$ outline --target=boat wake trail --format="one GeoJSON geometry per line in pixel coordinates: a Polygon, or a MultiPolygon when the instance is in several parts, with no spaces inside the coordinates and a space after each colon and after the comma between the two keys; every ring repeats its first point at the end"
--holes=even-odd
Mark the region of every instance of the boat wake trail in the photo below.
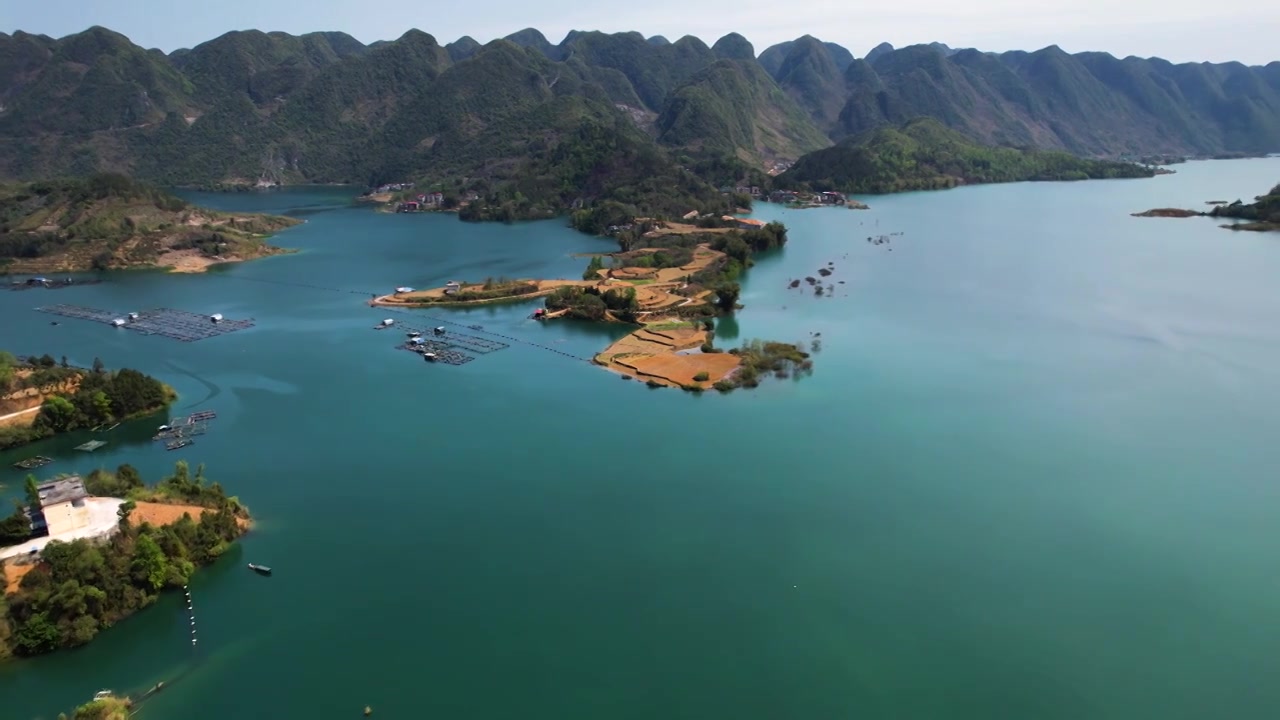
{"type": "Polygon", "coordinates": [[[221,387],[203,378],[166,360],[166,365],[174,371],[187,376],[198,382],[206,388],[209,392],[204,398],[184,406],[184,410],[201,405],[219,395],[222,391],[221,387]]]}

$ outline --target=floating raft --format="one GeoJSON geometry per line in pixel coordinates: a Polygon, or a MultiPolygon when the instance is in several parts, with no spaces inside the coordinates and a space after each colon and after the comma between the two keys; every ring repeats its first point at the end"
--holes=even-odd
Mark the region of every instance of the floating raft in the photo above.
{"type": "Polygon", "coordinates": [[[162,440],[169,440],[187,438],[205,434],[209,428],[206,422],[198,422],[197,423],[183,424],[172,426],[165,430],[159,431],[152,439],[157,441],[162,440]]]}
{"type": "Polygon", "coordinates": [[[185,439],[204,434],[208,431],[209,422],[217,417],[216,411],[206,410],[195,412],[188,416],[181,416],[173,418],[160,430],[153,437],[153,441],[168,441],[185,439]]]}
{"type": "Polygon", "coordinates": [[[409,350],[425,357],[427,353],[432,353],[436,362],[452,365],[462,365],[475,359],[474,357],[463,352],[450,348],[447,344],[428,340],[419,344],[407,343],[396,347],[400,349],[409,350]]]}
{"type": "Polygon", "coordinates": [[[85,443],[74,448],[75,450],[87,452],[92,452],[106,445],[106,441],[93,440],[85,443]]]}
{"type": "Polygon", "coordinates": [[[219,315],[204,315],[166,308],[155,309],[143,312],[123,314],[111,311],[70,305],[59,304],[36,308],[40,312],[116,326],[146,335],[155,335],[185,342],[191,342],[210,338],[253,327],[254,320],[234,320],[224,319],[219,315]]]}
{"type": "Polygon", "coordinates": [[[166,444],[166,450],[172,451],[173,450],[177,450],[188,446],[194,443],[194,440],[184,438],[182,439],[174,440],[166,444]]]}
{"type": "Polygon", "coordinates": [[[168,424],[170,428],[174,428],[185,425],[192,425],[204,422],[216,418],[216,412],[212,411],[200,411],[187,416],[181,416],[172,418],[168,424]]]}
{"type": "Polygon", "coordinates": [[[7,289],[15,291],[37,288],[48,289],[57,289],[75,286],[88,285],[101,283],[102,279],[85,279],[65,278],[57,279],[31,278],[26,281],[12,281],[7,284],[7,289]]]}
{"type": "Polygon", "coordinates": [[[45,456],[36,456],[13,463],[13,467],[23,470],[29,470],[41,467],[53,462],[53,459],[45,456]]]}
{"type": "Polygon", "coordinates": [[[474,359],[475,355],[486,354],[507,348],[509,344],[496,340],[449,331],[442,333],[405,327],[409,332],[410,339],[398,347],[422,354],[429,352],[435,353],[439,362],[459,365],[474,359]]]}

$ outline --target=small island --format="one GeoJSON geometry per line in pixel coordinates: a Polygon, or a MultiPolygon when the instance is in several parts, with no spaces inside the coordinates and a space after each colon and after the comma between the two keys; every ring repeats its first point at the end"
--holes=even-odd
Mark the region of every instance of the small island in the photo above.
{"type": "Polygon", "coordinates": [[[1158,217],[1171,218],[1204,217],[1227,218],[1245,221],[1221,225],[1225,229],[1251,231],[1273,231],[1280,230],[1280,185],[1276,185],[1267,194],[1256,197],[1254,203],[1245,203],[1239,200],[1229,203],[1220,200],[1206,201],[1212,208],[1206,212],[1175,208],[1160,208],[1131,214],[1136,217],[1158,217]]]}
{"type": "Polygon", "coordinates": [[[548,280],[491,278],[481,283],[451,282],[441,288],[419,291],[405,290],[371,300],[371,304],[404,307],[470,305],[544,298],[544,307],[533,314],[539,320],[562,318],[631,324],[639,327],[595,356],[593,362],[630,379],[642,380],[651,387],[678,387],[695,393],[711,389],[727,392],[739,387],[754,387],[768,374],[781,377],[812,371],[809,352],[796,344],[754,341],[726,351],[714,346],[714,317],[739,309],[740,278],[756,254],[783,247],[787,234],[783,224],[709,214],[682,223],[641,218],[607,229],[619,246],[618,252],[592,255],[581,279],[548,280]]]}
{"type": "Polygon", "coordinates": [[[133,702],[130,698],[117,696],[106,691],[103,691],[91,701],[77,707],[69,717],[64,713],[59,713],[58,720],[128,720],[132,713],[133,702]]]}
{"type": "Polygon", "coordinates": [[[250,527],[250,512],[234,497],[228,496],[219,484],[207,482],[202,465],[192,475],[186,462],[177,462],[173,474],[148,488],[134,468],[123,464],[114,473],[98,469],[83,478],[65,475],[39,485],[33,476],[27,479],[26,503],[0,522],[0,556],[6,589],[0,601],[0,660],[40,654],[89,643],[99,632],[155,602],[163,590],[185,587],[196,568],[213,562],[250,527]]]}
{"type": "Polygon", "coordinates": [[[301,222],[293,218],[246,213],[227,213],[196,207],[171,194],[120,175],[102,174],[83,179],[0,185],[0,273],[45,273],[138,268],[166,268],[176,272],[203,272],[215,264],[237,262],[287,252],[264,242],[270,235],[301,222]]]}
{"type": "Polygon", "coordinates": [[[177,396],[173,389],[156,379],[133,369],[107,370],[100,360],[96,358],[91,369],[71,367],[64,356],[60,362],[48,355],[20,360],[10,353],[0,350],[0,450],[40,440],[59,433],[102,427],[158,411],[168,406],[177,396]]]}
{"type": "Polygon", "coordinates": [[[128,720],[132,713],[133,702],[130,698],[117,696],[105,691],[89,702],[77,707],[69,718],[65,713],[59,713],[58,720],[128,720]]]}

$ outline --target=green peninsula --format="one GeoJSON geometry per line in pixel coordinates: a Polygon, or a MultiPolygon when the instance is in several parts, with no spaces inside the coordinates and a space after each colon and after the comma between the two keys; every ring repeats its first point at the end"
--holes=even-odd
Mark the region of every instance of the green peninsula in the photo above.
{"type": "MultiPolygon", "coordinates": [[[[197,567],[214,562],[249,526],[249,511],[217,483],[207,482],[201,465],[192,476],[186,463],[178,462],[172,475],[147,488],[134,468],[124,464],[115,473],[98,470],[83,478],[62,478],[60,484],[74,489],[81,503],[108,503],[115,507],[118,521],[95,539],[50,540],[36,556],[21,554],[5,564],[6,592],[0,602],[0,658],[36,655],[88,643],[101,631],[155,602],[162,591],[185,587],[197,567]]],[[[46,512],[54,496],[28,498],[30,506],[46,512]]],[[[28,495],[34,495],[34,480],[29,482],[28,495]]]]}
{"type": "Polygon", "coordinates": [[[638,218],[612,231],[619,251],[592,256],[580,279],[490,279],[482,283],[452,282],[441,288],[390,294],[370,301],[375,305],[407,307],[427,305],[469,305],[545,298],[544,307],[533,314],[537,320],[570,319],[631,324],[638,328],[594,356],[593,363],[654,388],[677,387],[694,393],[714,389],[725,392],[741,387],[756,387],[766,376],[785,377],[807,373],[812,370],[811,354],[798,344],[754,341],[726,351],[714,345],[716,317],[740,310],[741,276],[754,262],[755,255],[783,248],[788,236],[783,224],[707,214],[694,224],[638,218]]]}
{"type": "Polygon", "coordinates": [[[96,359],[92,369],[70,367],[64,357],[60,363],[49,355],[19,361],[12,353],[0,351],[0,450],[43,439],[59,433],[101,426],[154,412],[168,406],[176,397],[174,390],[157,379],[132,369],[108,370],[96,359]]]}
{"type": "Polygon", "coordinates": [[[0,273],[46,273],[127,268],[168,267],[179,272],[200,272],[220,262],[235,262],[283,252],[265,243],[268,235],[301,222],[291,218],[251,214],[231,214],[196,207],[171,194],[120,175],[100,174],[85,178],[0,185],[0,273]]]}
{"type": "Polygon", "coordinates": [[[979,144],[931,118],[920,118],[898,126],[881,127],[841,142],[836,146],[808,154],[776,178],[776,185],[859,193],[879,194],[905,191],[946,189],[962,185],[987,183],[1153,177],[1155,169],[1136,164],[1083,158],[1065,152],[994,147],[979,144]]]}

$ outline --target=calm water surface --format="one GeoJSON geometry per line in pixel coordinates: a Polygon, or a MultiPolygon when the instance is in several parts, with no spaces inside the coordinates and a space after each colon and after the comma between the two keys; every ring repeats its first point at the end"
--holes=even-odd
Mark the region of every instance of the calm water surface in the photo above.
{"type": "Polygon", "coordinates": [[[38,452],[59,457],[41,476],[130,462],[154,479],[184,457],[250,504],[260,524],[228,557],[193,580],[200,649],[191,651],[185,615],[176,595],[105,633],[88,648],[0,667],[5,718],[51,718],[106,687],[128,692],[168,679],[172,687],[143,706],[141,718],[355,717],[369,704],[380,718],[1136,718],[1275,717],[1280,711],[1280,585],[1275,470],[1280,464],[1280,235],[1225,232],[1208,219],[1137,219],[1130,212],[1257,195],[1280,180],[1280,159],[1191,163],[1155,180],[1008,185],[870,198],[871,211],[758,209],[758,217],[786,221],[792,242],[749,272],[738,317],[721,325],[721,345],[755,337],[796,341],[821,332],[816,374],[722,397],[649,390],[582,363],[620,329],[527,320],[532,304],[433,314],[523,340],[462,367],[430,366],[390,347],[400,335],[369,330],[387,313],[365,307],[366,293],[490,276],[577,276],[586,261],[571,254],[610,247],[556,224],[464,225],[453,218],[376,215],[336,189],[196,198],[214,207],[296,213],[308,221],[278,238],[303,252],[193,277],[134,272],[79,289],[0,293],[0,348],[143,369],[174,385],[182,396],[173,413],[216,409],[214,430],[179,455],[146,441],[159,417],[123,427],[94,455],[71,452],[75,436],[0,455],[0,496],[21,491],[13,460],[38,452]],[[169,307],[257,319],[255,329],[188,345],[67,319],[55,327],[33,307],[54,301],[124,310],[169,307]],[[831,262],[835,293],[824,298],[786,286],[831,262]],[[269,580],[243,569],[249,560],[276,568],[269,580]],[[871,245],[867,236],[892,233],[890,245],[871,245]]]}

